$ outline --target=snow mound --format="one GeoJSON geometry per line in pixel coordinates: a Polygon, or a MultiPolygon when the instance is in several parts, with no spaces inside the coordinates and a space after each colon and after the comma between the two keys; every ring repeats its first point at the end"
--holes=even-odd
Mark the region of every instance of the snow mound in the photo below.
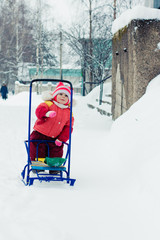
{"type": "Polygon", "coordinates": [[[156,19],[160,20],[160,10],[158,9],[151,8],[140,6],[136,6],[135,8],[129,9],[121,14],[121,16],[116,19],[113,23],[112,28],[112,33],[114,34],[119,30],[126,26],[134,19],[156,19]]]}
{"type": "Polygon", "coordinates": [[[160,75],[159,75],[151,81],[148,86],[146,92],[136,103],[131,106],[129,110],[119,117],[112,125],[110,136],[110,144],[109,148],[108,157],[110,161],[108,168],[108,174],[114,176],[112,177],[119,181],[116,184],[123,186],[130,182],[135,181],[134,186],[138,188],[144,186],[149,186],[156,191],[156,182],[160,182],[160,176],[158,172],[160,171],[160,160],[159,162],[160,154],[159,148],[160,138],[160,110],[160,75]]]}

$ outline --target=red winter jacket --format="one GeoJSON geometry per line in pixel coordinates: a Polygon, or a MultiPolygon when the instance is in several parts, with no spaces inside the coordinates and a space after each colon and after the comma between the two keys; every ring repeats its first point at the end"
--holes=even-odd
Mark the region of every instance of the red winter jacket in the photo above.
{"type": "MultiPolygon", "coordinates": [[[[36,111],[37,121],[35,122],[34,129],[42,134],[50,137],[60,139],[58,140],[66,142],[69,138],[70,117],[70,108],[61,108],[51,101],[47,101],[43,103],[42,103],[37,107],[36,111]],[[54,111],[56,112],[56,116],[53,118],[51,118],[45,117],[45,114],[49,111],[54,111]]],[[[72,131],[73,129],[73,125],[74,119],[72,116],[72,131]]]]}

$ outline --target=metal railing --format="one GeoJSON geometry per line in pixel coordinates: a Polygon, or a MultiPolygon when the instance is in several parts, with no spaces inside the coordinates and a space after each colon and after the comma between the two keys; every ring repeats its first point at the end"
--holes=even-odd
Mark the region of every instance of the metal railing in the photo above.
{"type": "Polygon", "coordinates": [[[98,86],[99,84],[100,86],[100,93],[99,97],[100,95],[99,100],[99,105],[103,104],[102,103],[103,91],[103,85],[106,80],[112,77],[112,75],[109,75],[109,76],[100,81],[90,82],[83,82],[83,87],[82,85],[83,90],[83,94],[82,94],[84,97],[86,92],[88,94],[87,90],[85,86],[85,84],[94,84],[98,86]]]}

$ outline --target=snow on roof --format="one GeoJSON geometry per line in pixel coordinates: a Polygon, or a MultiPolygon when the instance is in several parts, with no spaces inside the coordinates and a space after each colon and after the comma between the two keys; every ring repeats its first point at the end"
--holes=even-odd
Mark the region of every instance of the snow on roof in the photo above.
{"type": "Polygon", "coordinates": [[[134,19],[159,19],[160,21],[160,10],[158,9],[151,8],[140,6],[136,6],[135,8],[129,9],[121,14],[121,16],[114,20],[113,24],[112,25],[112,33],[114,34],[119,30],[126,26],[134,19]]]}

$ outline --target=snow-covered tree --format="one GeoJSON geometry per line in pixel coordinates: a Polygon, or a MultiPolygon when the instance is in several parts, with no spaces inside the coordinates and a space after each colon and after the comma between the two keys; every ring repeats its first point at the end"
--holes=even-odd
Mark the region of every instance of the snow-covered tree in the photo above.
{"type": "Polygon", "coordinates": [[[70,30],[65,35],[69,44],[74,52],[79,55],[81,64],[84,81],[89,81],[89,92],[95,86],[93,82],[99,82],[107,76],[111,67],[111,52],[112,48],[111,43],[111,27],[113,15],[110,10],[110,5],[104,1],[103,0],[99,1],[95,0],[82,0],[82,16],[78,23],[74,23],[70,30]]]}
{"type": "Polygon", "coordinates": [[[18,3],[15,0],[13,1],[10,0],[1,5],[0,13],[1,11],[0,18],[0,35],[4,37],[1,40],[0,63],[1,79],[5,80],[9,87],[13,89],[14,82],[17,78],[18,66],[19,62],[26,62],[30,61],[34,59],[34,55],[35,43],[33,37],[33,26],[31,23],[29,16],[29,12],[26,6],[22,1],[18,3]]]}
{"type": "Polygon", "coordinates": [[[44,64],[50,66],[56,65],[56,60],[54,50],[54,45],[55,37],[54,32],[51,32],[44,27],[41,19],[37,23],[37,14],[36,10],[29,8],[25,1],[21,0],[8,0],[1,3],[0,8],[0,36],[4,36],[0,38],[0,77],[1,81],[5,81],[8,85],[10,90],[14,88],[14,83],[18,78],[18,69],[20,65],[23,69],[24,62],[25,63],[33,64],[35,66],[37,62],[37,43],[38,41],[39,58],[38,65],[42,68],[44,64]],[[41,36],[37,33],[40,28],[41,25],[41,36]]]}

